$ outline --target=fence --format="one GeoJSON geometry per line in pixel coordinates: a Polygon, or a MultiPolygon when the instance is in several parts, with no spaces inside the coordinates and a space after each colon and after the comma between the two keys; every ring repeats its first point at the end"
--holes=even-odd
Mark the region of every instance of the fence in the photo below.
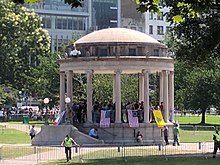
{"type": "MultiPolygon", "coordinates": [[[[140,145],[132,146],[126,145],[120,144],[122,145],[99,145],[101,146],[93,145],[84,145],[72,147],[73,159],[75,161],[81,162],[82,160],[95,159],[121,159],[127,160],[134,157],[136,158],[151,157],[159,158],[160,157],[166,157],[166,158],[170,157],[191,156],[202,156],[206,157],[210,156],[213,151],[213,143],[209,142],[205,142],[201,143],[181,143],[180,146],[165,145],[156,145],[152,146],[140,145]]],[[[26,146],[8,145],[0,146],[0,163],[6,164],[14,161],[18,162],[15,164],[22,164],[21,162],[27,161],[32,162],[31,164],[41,163],[53,160],[65,159],[64,148],[60,146],[43,147],[35,146],[26,146]]]]}

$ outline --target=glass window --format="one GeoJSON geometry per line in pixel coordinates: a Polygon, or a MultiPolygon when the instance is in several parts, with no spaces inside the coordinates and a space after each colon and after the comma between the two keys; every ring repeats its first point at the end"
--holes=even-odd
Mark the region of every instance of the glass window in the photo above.
{"type": "Polygon", "coordinates": [[[153,12],[149,12],[149,20],[153,20],[153,12]]]}
{"type": "Polygon", "coordinates": [[[163,26],[157,26],[157,34],[160,35],[164,35],[163,28],[163,26]]]}
{"type": "Polygon", "coordinates": [[[73,30],[78,30],[77,26],[78,28],[78,20],[75,16],[75,18],[73,18],[72,22],[73,20],[73,30]]]}
{"type": "Polygon", "coordinates": [[[73,28],[72,22],[72,18],[70,16],[68,19],[68,29],[72,30],[73,28]]]}
{"type": "Polygon", "coordinates": [[[51,28],[51,16],[47,16],[45,19],[45,25],[46,23],[45,27],[47,28],[51,28]]]}
{"type": "Polygon", "coordinates": [[[62,29],[67,29],[67,20],[68,22],[67,18],[63,18],[62,23],[63,27],[62,25],[62,29]]]}
{"type": "Polygon", "coordinates": [[[51,16],[42,16],[42,20],[43,28],[51,28],[51,16]]]}
{"type": "Polygon", "coordinates": [[[170,31],[171,27],[169,26],[166,27],[166,32],[170,31]]]}
{"type": "Polygon", "coordinates": [[[149,34],[153,34],[153,25],[149,25],[149,34]]]}
{"type": "Polygon", "coordinates": [[[159,15],[158,13],[157,20],[163,20],[163,12],[159,12],[161,13],[159,15]]]}
{"type": "Polygon", "coordinates": [[[83,19],[81,18],[78,19],[78,23],[79,27],[78,25],[78,30],[83,30],[84,29],[83,26],[84,28],[83,23],[83,19]]]}
{"type": "Polygon", "coordinates": [[[138,27],[138,31],[143,32],[143,28],[142,27],[138,27]]]}
{"type": "Polygon", "coordinates": [[[111,27],[117,27],[117,9],[116,11],[117,5],[117,1],[102,0],[95,0],[92,2],[93,8],[93,12],[92,23],[93,28],[100,29],[111,27]],[[114,10],[111,8],[115,8],[114,10]],[[111,21],[112,20],[114,21],[111,21]]]}
{"type": "Polygon", "coordinates": [[[56,17],[55,22],[55,28],[58,29],[62,29],[62,17],[56,17]]]}

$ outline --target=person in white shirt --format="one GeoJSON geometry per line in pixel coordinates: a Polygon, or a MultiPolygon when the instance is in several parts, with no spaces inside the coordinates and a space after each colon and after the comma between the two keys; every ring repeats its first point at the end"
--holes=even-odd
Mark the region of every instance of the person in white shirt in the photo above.
{"type": "Polygon", "coordinates": [[[76,49],[75,47],[70,53],[70,56],[77,57],[81,54],[81,52],[77,50],[76,49]]]}
{"type": "Polygon", "coordinates": [[[30,130],[29,134],[31,138],[31,140],[35,137],[36,133],[36,131],[34,127],[35,127],[33,124],[30,130]]]}

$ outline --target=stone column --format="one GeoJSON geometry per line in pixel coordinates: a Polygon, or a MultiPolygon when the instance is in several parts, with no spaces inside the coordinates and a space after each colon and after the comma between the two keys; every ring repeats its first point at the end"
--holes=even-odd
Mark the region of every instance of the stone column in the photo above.
{"type": "Polygon", "coordinates": [[[164,111],[163,113],[165,122],[166,122],[170,121],[168,119],[169,108],[168,107],[168,75],[166,70],[164,70],[162,71],[163,77],[163,111],[164,111]]]}
{"type": "Polygon", "coordinates": [[[60,72],[60,110],[65,111],[65,72],[60,72]]]}
{"type": "Polygon", "coordinates": [[[160,78],[160,80],[159,84],[160,84],[159,90],[160,94],[159,103],[159,106],[162,101],[163,103],[163,75],[161,71],[159,74],[160,78]]]}
{"type": "Polygon", "coordinates": [[[144,99],[144,78],[143,73],[138,73],[139,76],[138,77],[139,81],[138,79],[139,83],[139,90],[138,88],[139,92],[139,94],[138,98],[139,96],[139,101],[143,101],[144,99]]]}
{"type": "Polygon", "coordinates": [[[86,72],[87,76],[87,123],[92,123],[92,112],[93,108],[92,101],[92,81],[93,71],[91,70],[89,70],[86,72]]]}
{"type": "Polygon", "coordinates": [[[116,82],[116,75],[114,73],[112,77],[113,77],[113,98],[112,96],[113,100],[112,99],[113,104],[114,104],[116,100],[115,98],[115,94],[116,82]]]}
{"type": "Polygon", "coordinates": [[[170,71],[169,78],[168,76],[169,84],[169,106],[170,116],[171,114],[170,118],[171,122],[174,122],[174,71],[170,71]]]}
{"type": "Polygon", "coordinates": [[[73,71],[71,70],[70,69],[67,73],[67,97],[71,98],[70,99],[70,101],[69,106],[72,107],[73,99],[72,101],[73,95],[73,83],[72,85],[73,81],[72,82],[73,75],[73,71]]]}
{"type": "Polygon", "coordinates": [[[149,72],[147,70],[143,70],[144,78],[144,121],[145,123],[149,123],[149,72]]]}
{"type": "Polygon", "coordinates": [[[121,70],[116,70],[115,73],[115,102],[116,100],[115,109],[115,123],[121,123],[121,70]]]}

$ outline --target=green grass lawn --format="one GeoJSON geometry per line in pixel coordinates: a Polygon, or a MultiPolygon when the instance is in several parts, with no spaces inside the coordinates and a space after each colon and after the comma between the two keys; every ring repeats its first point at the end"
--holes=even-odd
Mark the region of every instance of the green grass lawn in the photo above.
{"type": "Polygon", "coordinates": [[[30,136],[26,133],[24,133],[24,132],[13,129],[6,129],[1,126],[0,127],[0,144],[26,144],[31,142],[30,140],[30,136]]]}
{"type": "MultiPolygon", "coordinates": [[[[201,114],[199,117],[198,115],[192,116],[177,116],[176,114],[175,118],[175,122],[176,121],[180,124],[197,124],[201,122],[201,114]]],[[[220,126],[220,116],[206,116],[206,124],[219,124],[220,126]]]]}
{"type": "Polygon", "coordinates": [[[161,165],[159,164],[166,165],[188,165],[186,164],[193,165],[219,165],[220,159],[220,158],[213,159],[211,158],[197,157],[189,158],[191,157],[177,158],[169,158],[162,157],[158,158],[133,158],[125,160],[121,159],[117,159],[97,160],[82,160],[80,163],[79,160],[73,160],[67,163],[66,160],[62,160],[45,163],[42,164],[45,165],[63,165],[61,164],[70,165],[77,165],[81,164],[94,165],[103,165],[101,164],[108,165],[151,165],[161,165]]]}
{"type": "Polygon", "coordinates": [[[212,138],[214,132],[212,131],[198,131],[188,130],[184,130],[180,129],[180,142],[208,142],[213,141],[212,138]]]}

